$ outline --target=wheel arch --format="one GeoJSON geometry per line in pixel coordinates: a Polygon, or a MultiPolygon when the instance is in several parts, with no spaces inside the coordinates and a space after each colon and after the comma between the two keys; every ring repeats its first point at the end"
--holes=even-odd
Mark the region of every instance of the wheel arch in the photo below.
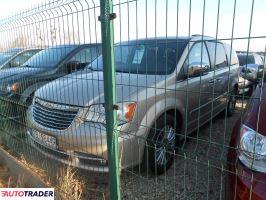
{"type": "Polygon", "coordinates": [[[138,130],[137,135],[140,139],[141,143],[141,145],[138,144],[139,151],[139,155],[138,160],[143,160],[143,156],[145,152],[145,145],[147,138],[152,126],[154,125],[155,121],[165,114],[170,114],[174,116],[175,117],[176,115],[176,123],[180,123],[181,130],[182,130],[184,121],[185,110],[185,106],[183,105],[182,101],[177,98],[167,98],[157,102],[147,109],[144,116],[142,118],[138,123],[140,128],[141,127],[142,127],[142,131],[138,130]]]}
{"type": "MultiPolygon", "coordinates": [[[[181,113],[179,109],[178,109],[173,108],[168,110],[164,113],[171,115],[175,118],[175,123],[180,125],[179,130],[182,130],[183,126],[183,118],[181,113]]],[[[162,116],[165,114],[160,115],[162,116]]]]}

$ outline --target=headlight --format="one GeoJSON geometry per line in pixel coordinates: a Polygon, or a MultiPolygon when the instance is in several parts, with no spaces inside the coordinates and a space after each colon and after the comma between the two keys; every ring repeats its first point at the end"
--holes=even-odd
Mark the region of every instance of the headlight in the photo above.
{"type": "Polygon", "coordinates": [[[257,171],[266,173],[266,137],[262,135],[250,128],[244,125],[242,125],[240,132],[240,137],[239,154],[239,158],[242,163],[251,169],[257,171]]]}
{"type": "MultiPolygon", "coordinates": [[[[136,103],[134,102],[124,102],[122,103],[118,103],[117,117],[118,125],[121,125],[130,121],[131,121],[134,115],[136,108],[136,103]]],[[[98,104],[94,105],[91,105],[89,108],[88,112],[85,117],[85,121],[90,121],[102,123],[106,124],[105,113],[105,109],[103,104],[98,104]]]]}
{"type": "Polygon", "coordinates": [[[117,111],[117,117],[118,123],[119,125],[125,123],[126,123],[132,120],[133,117],[136,109],[136,103],[132,102],[128,102],[126,103],[122,103],[118,104],[119,108],[117,111]]]}
{"type": "Polygon", "coordinates": [[[14,83],[12,84],[8,84],[6,89],[9,93],[10,92],[16,93],[19,87],[19,84],[18,83],[14,83]]]}

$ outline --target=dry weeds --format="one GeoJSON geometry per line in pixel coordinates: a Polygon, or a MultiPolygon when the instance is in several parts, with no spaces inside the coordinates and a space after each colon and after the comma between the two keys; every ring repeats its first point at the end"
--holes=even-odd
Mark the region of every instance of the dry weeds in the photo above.
{"type": "MultiPolygon", "coordinates": [[[[59,169],[59,173],[57,174],[57,178],[58,182],[55,187],[54,184],[52,184],[46,171],[42,169],[33,163],[27,161],[23,155],[20,155],[20,158],[16,160],[19,161],[22,165],[35,174],[50,187],[53,187],[61,193],[61,195],[64,195],[64,199],[70,199],[81,200],[83,196],[84,191],[85,183],[77,178],[76,173],[76,172],[72,167],[68,166],[64,168],[59,169]]],[[[24,176],[19,176],[16,181],[13,177],[9,176],[7,180],[4,180],[0,179],[0,187],[24,187],[24,176]]]]}
{"type": "Polygon", "coordinates": [[[35,173],[37,176],[41,178],[41,180],[45,182],[48,186],[52,186],[51,181],[47,178],[49,177],[46,172],[46,171],[37,166],[33,163],[29,163],[25,158],[23,155],[21,155],[19,160],[18,161],[23,164],[26,168],[30,169],[30,171],[35,173]]]}
{"type": "Polygon", "coordinates": [[[84,187],[85,183],[81,180],[76,177],[76,172],[72,167],[68,166],[65,168],[61,168],[57,176],[58,184],[58,189],[63,192],[66,198],[69,199],[81,200],[82,199],[84,187]]]}
{"type": "Polygon", "coordinates": [[[6,166],[2,166],[2,163],[0,166],[0,188],[20,188],[25,187],[25,183],[24,176],[13,177],[9,170],[6,166]]]}

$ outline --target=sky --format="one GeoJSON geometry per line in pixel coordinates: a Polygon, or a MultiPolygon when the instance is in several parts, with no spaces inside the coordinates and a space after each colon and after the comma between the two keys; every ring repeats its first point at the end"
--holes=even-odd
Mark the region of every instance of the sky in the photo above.
{"type": "Polygon", "coordinates": [[[24,9],[30,8],[34,5],[38,5],[40,3],[45,2],[42,0],[0,0],[0,18],[4,18],[5,17],[10,16],[17,13],[18,12],[23,10],[24,9]]]}
{"type": "MultiPolygon", "coordinates": [[[[186,36],[194,34],[202,34],[214,37],[220,39],[228,39],[224,41],[232,44],[236,50],[264,51],[266,43],[266,11],[266,0],[191,0],[191,6],[189,0],[140,0],[136,1],[126,0],[113,0],[114,4],[114,11],[117,15],[117,19],[114,20],[114,28],[115,42],[138,38],[160,36],[172,36],[181,35],[186,36]],[[248,37],[255,37],[248,41],[248,37]],[[232,43],[231,37],[235,38],[232,43]],[[117,5],[120,1],[123,4],[117,5]],[[252,7],[253,2],[253,12],[252,7]]],[[[21,28],[24,32],[28,31],[27,35],[37,35],[43,33],[43,38],[50,34],[52,28],[57,30],[54,43],[58,43],[62,42],[62,35],[68,33],[67,39],[73,35],[74,40],[78,37],[79,42],[88,42],[89,40],[100,41],[100,23],[97,19],[100,9],[96,9],[95,13],[91,12],[86,16],[79,14],[70,15],[59,20],[50,20],[48,16],[43,16],[46,20],[49,19],[46,25],[35,24],[26,29],[21,28]],[[88,26],[83,24],[91,24],[88,26]]],[[[27,8],[31,8],[41,3],[45,3],[53,2],[53,0],[0,0],[0,18],[4,18],[10,16],[27,8]]],[[[91,6],[93,0],[81,0],[91,6]]],[[[9,32],[8,34],[0,37],[16,37],[9,32]]],[[[46,37],[46,43],[53,43],[52,39],[46,37]]],[[[98,5],[99,0],[94,0],[94,4],[98,5]]],[[[72,5],[73,11],[76,8],[72,5]]]]}

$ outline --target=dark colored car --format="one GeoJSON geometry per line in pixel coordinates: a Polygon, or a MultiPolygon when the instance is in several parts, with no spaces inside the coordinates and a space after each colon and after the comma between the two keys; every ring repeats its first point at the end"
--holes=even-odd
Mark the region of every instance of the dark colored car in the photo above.
{"type": "Polygon", "coordinates": [[[1,66],[7,61],[18,53],[22,51],[24,49],[20,48],[12,48],[5,50],[6,51],[0,53],[0,64],[1,66]]]}
{"type": "Polygon", "coordinates": [[[241,122],[239,120],[232,132],[230,144],[230,148],[228,154],[228,176],[229,180],[227,188],[228,188],[228,199],[245,200],[249,199],[256,200],[261,200],[266,199],[266,125],[265,121],[266,111],[266,79],[265,77],[257,87],[243,117],[241,122]]]}
{"type": "Polygon", "coordinates": [[[17,68],[12,69],[0,70],[0,97],[6,97],[10,99],[22,102],[26,102],[33,94],[38,88],[54,79],[58,78],[84,68],[88,64],[94,60],[101,52],[101,46],[96,44],[86,44],[82,45],[61,45],[53,47],[43,50],[36,54],[21,66],[17,68]]]}
{"type": "Polygon", "coordinates": [[[241,66],[241,70],[239,80],[239,93],[241,94],[245,94],[249,96],[252,95],[253,91],[256,86],[256,81],[258,81],[262,76],[262,72],[265,67],[264,61],[263,57],[258,54],[254,53],[240,53],[237,55],[239,60],[239,65],[241,66]],[[253,80],[247,79],[246,76],[247,73],[255,74],[253,76],[253,80]]]}
{"type": "Polygon", "coordinates": [[[0,54],[0,69],[6,69],[20,66],[22,65],[34,55],[40,51],[43,50],[38,48],[34,49],[27,49],[25,50],[18,48],[15,49],[11,50],[1,53],[0,54]]]}
{"type": "MultiPolygon", "coordinates": [[[[85,44],[83,45],[60,45],[43,50],[36,54],[21,66],[19,67],[2,70],[0,72],[0,117],[12,119],[14,123],[20,122],[24,123],[26,109],[31,103],[34,92],[40,87],[53,80],[76,71],[82,69],[96,58],[101,52],[101,45],[97,44],[85,44]],[[22,104],[19,106],[16,104],[22,104]]],[[[4,125],[7,126],[12,127],[12,125],[4,125]]],[[[17,132],[16,130],[11,132],[17,132]]]]}

